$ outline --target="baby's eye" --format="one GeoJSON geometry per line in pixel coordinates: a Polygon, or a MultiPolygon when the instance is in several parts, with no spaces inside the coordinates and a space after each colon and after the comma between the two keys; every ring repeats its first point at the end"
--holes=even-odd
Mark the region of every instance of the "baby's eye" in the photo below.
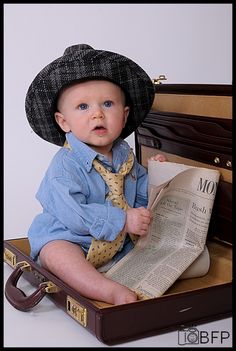
{"type": "Polygon", "coordinates": [[[105,107],[111,107],[113,104],[113,102],[109,100],[107,101],[105,101],[104,104],[105,107]]]}
{"type": "Polygon", "coordinates": [[[88,109],[88,104],[84,103],[82,103],[78,105],[78,107],[80,110],[84,110],[88,109]]]}

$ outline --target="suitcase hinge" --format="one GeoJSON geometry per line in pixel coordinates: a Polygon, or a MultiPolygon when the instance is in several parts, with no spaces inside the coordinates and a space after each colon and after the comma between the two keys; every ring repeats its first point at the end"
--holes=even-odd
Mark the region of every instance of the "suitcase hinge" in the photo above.
{"type": "Polygon", "coordinates": [[[87,309],[85,308],[70,296],[67,296],[67,310],[68,314],[85,327],[87,326],[87,309]]]}
{"type": "Polygon", "coordinates": [[[160,77],[152,79],[153,84],[155,85],[162,84],[161,81],[163,80],[167,80],[166,76],[163,74],[161,75],[158,76],[160,77]]]}
{"type": "Polygon", "coordinates": [[[16,255],[9,250],[10,249],[5,248],[4,253],[4,261],[12,267],[15,268],[16,266],[16,255]]]}

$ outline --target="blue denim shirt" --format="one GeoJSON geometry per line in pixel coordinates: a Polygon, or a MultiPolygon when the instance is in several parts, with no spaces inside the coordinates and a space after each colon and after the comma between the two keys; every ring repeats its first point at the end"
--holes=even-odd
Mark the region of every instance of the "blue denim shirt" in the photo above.
{"type": "MultiPolygon", "coordinates": [[[[80,141],[70,132],[66,134],[66,138],[71,148],[71,149],[63,147],[56,153],[42,181],[36,196],[38,200],[43,208],[43,212],[35,217],[29,229],[28,235],[31,248],[31,258],[36,259],[42,247],[50,241],[60,239],[70,241],[79,244],[87,252],[93,238],[110,241],[114,240],[123,228],[126,220],[126,213],[123,209],[113,206],[111,201],[105,199],[109,191],[108,187],[101,176],[93,167],[93,160],[97,157],[103,164],[107,168],[114,172],[118,172],[121,165],[127,160],[130,150],[128,143],[122,139],[118,139],[114,144],[113,149],[113,160],[111,164],[106,157],[98,153],[85,144],[80,141]]],[[[125,178],[124,193],[127,201],[130,207],[134,207],[147,206],[147,173],[145,168],[139,164],[135,158],[134,165],[131,171],[125,178]]],[[[127,235],[123,251],[117,256],[120,258],[133,247],[132,243],[127,235]]]]}

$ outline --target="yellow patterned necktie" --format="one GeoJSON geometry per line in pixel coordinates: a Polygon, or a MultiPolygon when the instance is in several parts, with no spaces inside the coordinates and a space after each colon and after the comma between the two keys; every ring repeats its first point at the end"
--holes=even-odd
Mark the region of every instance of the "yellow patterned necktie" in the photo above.
{"type": "MultiPolygon", "coordinates": [[[[108,186],[109,188],[109,192],[107,198],[112,201],[113,205],[121,208],[127,211],[128,204],[124,196],[123,190],[124,184],[124,179],[126,175],[130,172],[133,166],[134,158],[133,154],[134,153],[130,152],[128,159],[121,167],[118,173],[113,173],[106,169],[100,162],[95,159],[93,162],[93,165],[96,170],[102,177],[108,186]]],[[[93,239],[86,258],[95,268],[99,267],[111,260],[111,259],[117,252],[121,246],[124,242],[126,235],[126,233],[123,229],[118,235],[116,239],[112,241],[108,241],[93,239]]],[[[138,236],[133,234],[129,234],[134,244],[137,242],[138,236]]]]}

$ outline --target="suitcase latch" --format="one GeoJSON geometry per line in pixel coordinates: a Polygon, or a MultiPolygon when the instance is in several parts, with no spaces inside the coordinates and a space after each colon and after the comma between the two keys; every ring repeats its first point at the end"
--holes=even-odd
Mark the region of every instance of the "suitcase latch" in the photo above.
{"type": "Polygon", "coordinates": [[[87,310],[75,300],[72,297],[68,296],[67,297],[67,310],[68,314],[85,327],[86,327],[87,323],[87,310]]]}
{"type": "Polygon", "coordinates": [[[4,261],[12,267],[15,268],[16,266],[16,255],[9,250],[10,249],[5,248],[4,253],[4,261]]]}

